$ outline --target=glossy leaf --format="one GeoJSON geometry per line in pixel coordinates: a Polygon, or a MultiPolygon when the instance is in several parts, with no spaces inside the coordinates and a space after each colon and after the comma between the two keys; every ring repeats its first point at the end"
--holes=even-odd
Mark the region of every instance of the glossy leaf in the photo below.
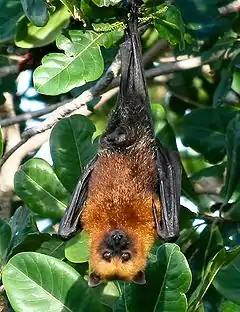
{"type": "Polygon", "coordinates": [[[191,147],[204,156],[208,161],[212,163],[216,163],[222,160],[225,155],[226,151],[226,145],[225,136],[227,127],[230,120],[234,118],[240,112],[236,109],[231,107],[218,107],[214,109],[210,108],[193,110],[190,114],[186,115],[182,120],[182,140],[184,144],[191,147]]]}
{"type": "Polygon", "coordinates": [[[48,21],[48,15],[47,4],[42,0],[21,0],[21,1],[23,8],[25,14],[29,20],[31,22],[36,26],[41,27],[45,26],[48,21]]]}
{"type": "Polygon", "coordinates": [[[17,172],[15,176],[15,190],[18,195],[25,203],[29,208],[38,213],[42,216],[49,217],[57,218],[61,218],[63,212],[66,207],[69,198],[69,194],[59,181],[52,168],[46,161],[39,159],[31,159],[24,164],[17,172]]]}
{"type": "Polygon", "coordinates": [[[147,283],[144,285],[126,284],[124,288],[123,299],[119,300],[118,305],[117,312],[123,311],[138,312],[154,311],[161,312],[176,311],[176,306],[178,312],[186,311],[187,307],[187,302],[185,294],[189,289],[191,282],[191,273],[187,261],[177,245],[167,243],[158,248],[156,255],[151,256],[146,272],[146,277],[147,283]]]}
{"type": "Polygon", "coordinates": [[[213,282],[214,287],[216,288],[218,292],[224,296],[227,299],[236,303],[236,304],[240,304],[239,291],[240,293],[240,256],[237,256],[231,263],[221,269],[218,273],[213,282]]]}
{"type": "Polygon", "coordinates": [[[12,252],[13,249],[23,242],[26,237],[31,234],[34,234],[39,233],[35,220],[34,216],[32,211],[24,207],[19,207],[11,218],[10,223],[12,234],[10,245],[10,249],[8,255],[12,252]]]}
{"type": "Polygon", "coordinates": [[[99,299],[96,295],[97,290],[89,289],[86,282],[74,269],[65,263],[59,260],[49,256],[37,253],[29,252],[18,254],[11,259],[5,267],[3,273],[3,285],[14,311],[35,312],[43,311],[54,312],[102,312],[109,311],[108,308],[100,304],[99,299]]]}
{"type": "Polygon", "coordinates": [[[231,86],[234,91],[238,94],[240,94],[240,72],[239,70],[235,70],[237,71],[234,71],[233,76],[232,86],[231,86]]]}
{"type": "Polygon", "coordinates": [[[54,95],[67,92],[75,87],[79,87],[87,82],[95,80],[99,78],[103,72],[104,66],[103,58],[100,50],[100,46],[109,47],[117,41],[121,32],[117,31],[108,33],[98,34],[92,31],[86,31],[76,30],[74,31],[70,31],[66,34],[62,34],[58,37],[56,42],[59,49],[64,50],[65,54],[61,53],[52,53],[46,56],[42,60],[42,65],[35,70],[34,75],[34,83],[38,92],[51,95],[54,95]]]}
{"type": "Polygon", "coordinates": [[[97,144],[92,142],[92,136],[96,129],[94,125],[87,117],[80,115],[75,115],[68,118],[63,119],[59,122],[56,125],[52,131],[50,139],[50,149],[55,171],[59,179],[68,191],[72,193],[78,181],[82,174],[85,167],[92,158],[96,154],[97,144]]]}
{"type": "Polygon", "coordinates": [[[19,18],[23,15],[23,11],[21,3],[19,0],[1,0],[0,3],[0,22],[1,20],[0,29],[0,41],[3,41],[12,40],[14,37],[16,26],[16,24],[19,18]]]}
{"type": "Polygon", "coordinates": [[[1,129],[1,125],[0,128],[0,159],[1,159],[3,152],[3,138],[1,129]]]}
{"type": "Polygon", "coordinates": [[[100,7],[104,6],[107,7],[111,5],[115,5],[119,3],[121,0],[93,0],[93,1],[96,5],[100,7]]]}
{"type": "Polygon", "coordinates": [[[65,242],[55,235],[51,235],[46,233],[40,233],[36,234],[30,234],[26,236],[24,240],[13,249],[10,256],[12,257],[16,254],[21,253],[19,252],[33,251],[51,256],[58,259],[63,260],[65,256],[64,257],[65,242]]]}
{"type": "Polygon", "coordinates": [[[173,45],[179,44],[182,49],[184,46],[184,36],[185,28],[184,23],[182,19],[180,11],[174,6],[172,5],[168,5],[170,6],[163,6],[167,8],[167,10],[163,10],[163,12],[160,16],[155,22],[154,20],[154,24],[161,38],[163,38],[167,40],[173,45]]]}
{"type": "Polygon", "coordinates": [[[201,282],[191,296],[189,300],[189,305],[188,312],[195,312],[200,304],[207,290],[213,281],[215,277],[218,272],[223,266],[227,265],[237,257],[240,252],[240,247],[230,252],[227,252],[224,248],[218,252],[215,256],[208,264],[207,268],[206,268],[204,276],[201,282]]]}
{"type": "Polygon", "coordinates": [[[227,147],[226,145],[227,151],[227,171],[226,180],[223,191],[225,194],[225,203],[227,203],[231,197],[237,185],[239,184],[240,180],[240,157],[239,159],[240,151],[240,117],[238,114],[229,124],[227,128],[226,139],[227,147]]]}
{"type": "Polygon", "coordinates": [[[54,41],[64,27],[68,26],[70,14],[65,6],[61,6],[54,11],[49,17],[49,21],[46,25],[42,27],[38,27],[34,25],[25,17],[19,20],[17,26],[17,30],[15,40],[16,45],[23,48],[32,48],[41,47],[49,44],[54,41]]]}
{"type": "Polygon", "coordinates": [[[84,231],[83,231],[68,241],[66,245],[65,252],[65,257],[70,261],[74,263],[82,263],[87,262],[89,258],[88,241],[88,234],[84,231]]]}
{"type": "Polygon", "coordinates": [[[7,253],[8,248],[9,248],[11,237],[11,228],[7,221],[3,220],[5,219],[0,219],[0,263],[7,253]]]}

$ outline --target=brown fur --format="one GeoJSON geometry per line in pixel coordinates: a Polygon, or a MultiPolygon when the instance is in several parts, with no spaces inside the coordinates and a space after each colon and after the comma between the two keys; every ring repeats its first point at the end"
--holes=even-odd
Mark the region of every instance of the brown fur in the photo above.
{"type": "Polygon", "coordinates": [[[99,158],[94,169],[89,185],[89,190],[88,197],[82,218],[83,226],[86,231],[90,234],[90,268],[103,279],[111,279],[114,275],[125,280],[131,280],[141,270],[145,267],[148,253],[152,246],[156,237],[156,232],[152,212],[152,202],[155,195],[155,190],[157,179],[157,171],[153,151],[148,147],[143,146],[128,153],[103,153],[99,158]],[[116,229],[124,231],[130,238],[133,242],[132,259],[124,263],[119,258],[115,258],[109,263],[102,259],[102,254],[99,249],[102,241],[106,233],[116,229]]]}

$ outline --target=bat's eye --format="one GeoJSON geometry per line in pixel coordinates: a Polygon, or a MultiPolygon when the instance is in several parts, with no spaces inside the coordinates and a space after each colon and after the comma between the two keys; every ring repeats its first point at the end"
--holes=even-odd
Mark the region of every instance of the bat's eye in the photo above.
{"type": "Polygon", "coordinates": [[[103,259],[104,259],[109,262],[110,262],[111,258],[111,252],[107,251],[106,250],[103,254],[103,259]]]}
{"type": "Polygon", "coordinates": [[[122,261],[125,262],[129,260],[130,260],[131,256],[132,255],[128,252],[123,252],[121,256],[122,261]]]}

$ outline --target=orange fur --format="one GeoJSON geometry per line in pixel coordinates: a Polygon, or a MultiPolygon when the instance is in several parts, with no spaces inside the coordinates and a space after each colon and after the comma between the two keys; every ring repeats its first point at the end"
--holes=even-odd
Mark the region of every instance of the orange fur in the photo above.
{"type": "Polygon", "coordinates": [[[143,145],[139,149],[136,148],[127,153],[104,153],[99,157],[90,180],[88,197],[82,218],[83,226],[86,231],[90,234],[90,267],[95,272],[103,279],[111,279],[114,275],[124,280],[131,280],[139,271],[143,270],[146,264],[148,253],[152,246],[156,237],[155,227],[152,212],[152,202],[155,196],[155,189],[157,181],[157,174],[156,165],[153,153],[149,147],[143,145]],[[114,259],[109,263],[102,259],[101,253],[99,250],[101,243],[105,234],[117,229],[124,231],[132,240],[134,244],[133,257],[128,262],[122,263],[119,258],[114,259]]]}

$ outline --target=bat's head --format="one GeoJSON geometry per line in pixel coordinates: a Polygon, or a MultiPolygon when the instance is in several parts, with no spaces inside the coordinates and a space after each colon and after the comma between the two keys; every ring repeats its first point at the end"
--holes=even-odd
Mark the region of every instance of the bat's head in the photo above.
{"type": "Polygon", "coordinates": [[[152,245],[153,241],[146,243],[146,239],[142,239],[138,232],[131,235],[122,230],[113,230],[103,235],[93,235],[90,239],[90,264],[92,272],[89,279],[89,285],[93,287],[101,283],[102,280],[116,280],[116,279],[128,281],[132,281],[138,284],[143,284],[146,282],[143,270],[146,265],[148,252],[151,246],[146,245],[152,245]]]}

